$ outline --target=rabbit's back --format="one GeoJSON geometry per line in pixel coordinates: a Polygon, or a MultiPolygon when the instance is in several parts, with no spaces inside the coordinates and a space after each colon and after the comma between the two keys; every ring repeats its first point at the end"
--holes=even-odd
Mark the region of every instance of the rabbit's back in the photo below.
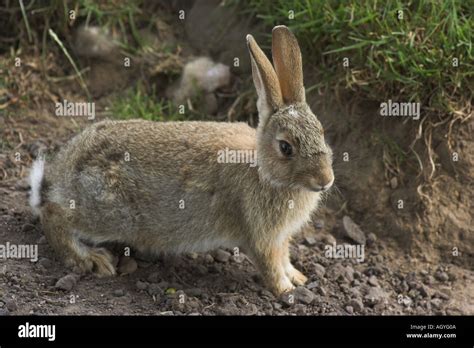
{"type": "Polygon", "coordinates": [[[71,218],[79,233],[87,231],[86,239],[93,234],[93,241],[107,241],[113,233],[114,239],[167,251],[206,250],[228,243],[229,236],[218,235],[220,228],[225,229],[238,240],[241,229],[247,228],[238,216],[243,216],[242,201],[239,197],[242,183],[258,180],[257,169],[248,163],[220,163],[219,156],[227,150],[240,150],[255,151],[255,130],[244,124],[234,124],[207,122],[161,123],[142,121],[105,121],[93,125],[77,136],[59,153],[47,172],[46,179],[49,185],[48,199],[70,209],[71,218]]]}

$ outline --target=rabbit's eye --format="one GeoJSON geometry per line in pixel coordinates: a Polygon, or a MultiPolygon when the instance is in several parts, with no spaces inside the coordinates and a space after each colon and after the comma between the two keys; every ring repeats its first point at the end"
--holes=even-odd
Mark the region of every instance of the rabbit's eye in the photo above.
{"type": "Polygon", "coordinates": [[[293,151],[292,150],[292,146],[287,142],[282,140],[281,139],[279,143],[280,151],[286,156],[291,156],[293,151]]]}

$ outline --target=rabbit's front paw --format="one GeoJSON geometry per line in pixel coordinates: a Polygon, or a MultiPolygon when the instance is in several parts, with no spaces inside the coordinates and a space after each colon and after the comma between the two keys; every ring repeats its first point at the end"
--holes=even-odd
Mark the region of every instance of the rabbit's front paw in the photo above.
{"type": "Polygon", "coordinates": [[[288,277],[284,276],[279,279],[276,283],[271,286],[273,288],[273,292],[278,296],[284,293],[289,292],[290,292],[295,289],[295,287],[288,277]]]}
{"type": "Polygon", "coordinates": [[[286,274],[291,281],[291,282],[297,286],[301,286],[305,284],[307,282],[308,278],[302,273],[292,266],[286,270],[286,274]]]}

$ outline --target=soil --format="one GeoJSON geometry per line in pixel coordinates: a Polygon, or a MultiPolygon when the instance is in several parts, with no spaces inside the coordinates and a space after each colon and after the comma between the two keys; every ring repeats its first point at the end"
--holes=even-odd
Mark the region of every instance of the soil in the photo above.
{"type": "MultiPolygon", "coordinates": [[[[431,315],[474,315],[474,293],[472,207],[474,192],[471,181],[473,164],[472,123],[456,128],[458,150],[464,160],[455,168],[447,158],[449,152],[440,135],[435,148],[440,172],[437,183],[430,192],[431,206],[420,206],[415,169],[411,168],[388,174],[383,148],[372,135],[375,129],[388,132],[401,144],[407,144],[406,125],[394,121],[375,124],[374,106],[362,103],[352,110],[345,110],[338,98],[328,95],[312,96],[310,103],[326,129],[335,154],[337,188],[315,215],[312,222],[295,239],[291,247],[292,263],[309,278],[307,285],[277,298],[266,289],[251,261],[239,250],[217,250],[209,253],[147,259],[131,250],[130,258],[124,258],[122,246],[113,246],[122,274],[112,278],[97,278],[92,275],[77,275],[57,261],[28,205],[28,186],[26,179],[31,162],[40,147],[53,152],[91,122],[87,120],[55,117],[51,105],[52,96],[43,96],[0,116],[0,244],[38,244],[39,258],[35,263],[25,259],[0,259],[0,315],[51,314],[71,314],[216,315],[389,315],[408,314],[431,315]],[[353,243],[343,225],[343,216],[348,216],[359,225],[365,241],[365,260],[329,258],[325,253],[327,245],[353,243]],[[403,200],[405,209],[398,209],[399,198],[403,200]],[[351,161],[340,160],[346,152],[351,161]]],[[[88,80],[94,95],[107,97],[110,92],[101,88],[105,77],[120,80],[115,63],[98,62],[99,69],[90,69],[94,74],[88,80]]],[[[71,83],[61,85],[59,95],[72,101],[81,91],[71,83]]],[[[41,81],[40,74],[34,67],[35,57],[23,57],[30,67],[29,80],[41,81]]],[[[106,99],[98,99],[98,121],[106,115],[106,99]]],[[[219,47],[221,57],[234,57],[235,48],[219,47]]],[[[175,35],[185,44],[186,30],[175,35]]],[[[219,11],[218,17],[221,22],[226,14],[219,11]]],[[[193,8],[197,14],[208,10],[193,8]]],[[[245,22],[240,28],[247,30],[249,23],[245,22]]],[[[209,29],[209,23],[201,23],[201,27],[209,29]]],[[[128,71],[125,79],[133,79],[128,71]]],[[[213,20],[211,15],[201,20],[213,20]]]]}

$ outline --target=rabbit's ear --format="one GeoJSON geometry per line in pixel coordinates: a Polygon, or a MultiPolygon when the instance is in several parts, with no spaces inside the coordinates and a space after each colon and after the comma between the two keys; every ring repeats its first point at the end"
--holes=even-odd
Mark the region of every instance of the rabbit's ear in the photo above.
{"type": "Polygon", "coordinates": [[[266,124],[269,116],[283,105],[283,100],[279,81],[274,69],[269,60],[256,42],[252,35],[247,35],[247,44],[250,54],[251,60],[253,81],[257,91],[258,97],[257,105],[259,113],[260,121],[262,124],[266,124]]]}
{"type": "Polygon", "coordinates": [[[285,26],[276,26],[272,31],[272,55],[276,73],[280,83],[283,99],[285,104],[290,104],[298,102],[305,102],[305,91],[303,81],[302,58],[300,48],[296,38],[292,32],[285,26]]]}

